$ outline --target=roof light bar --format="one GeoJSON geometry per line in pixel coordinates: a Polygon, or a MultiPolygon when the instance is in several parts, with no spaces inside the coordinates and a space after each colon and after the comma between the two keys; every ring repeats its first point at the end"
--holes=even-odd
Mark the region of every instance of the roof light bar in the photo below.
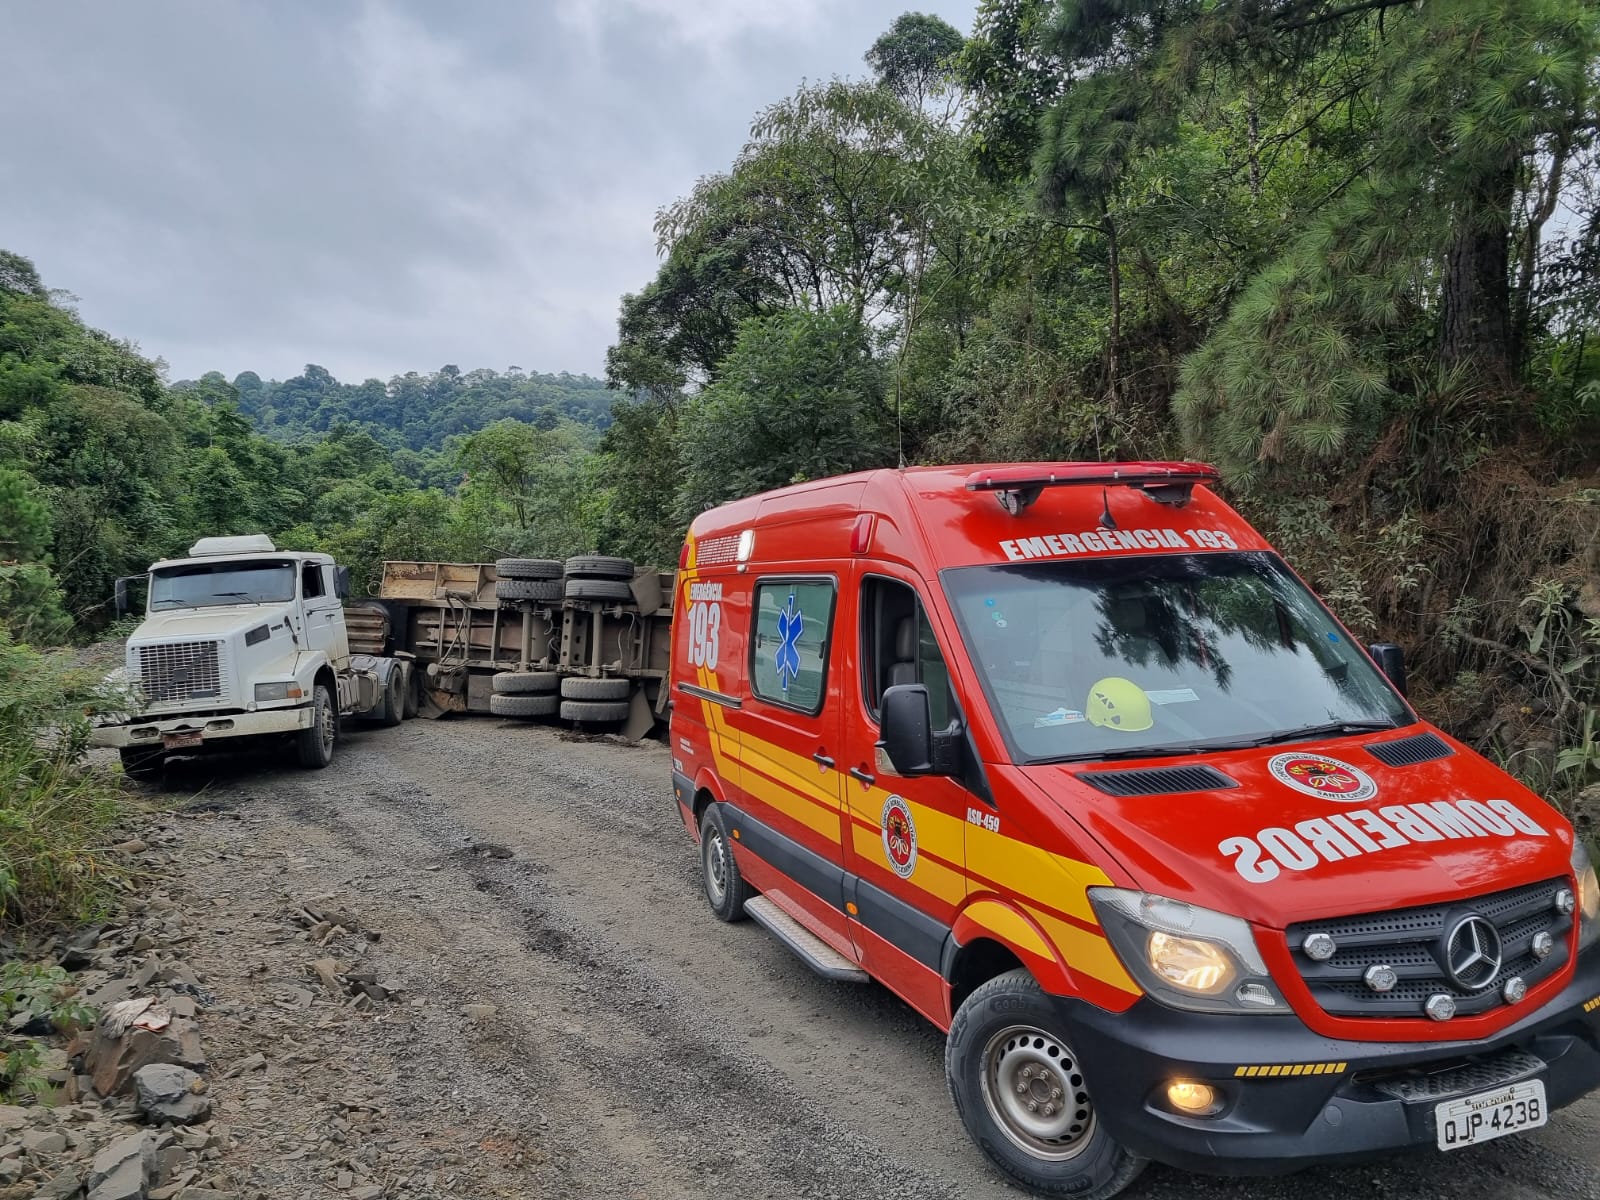
{"type": "Polygon", "coordinates": [[[1221,476],[1217,469],[1207,464],[1192,462],[1136,462],[1113,465],[1098,463],[1065,463],[988,468],[973,472],[965,481],[966,490],[995,492],[1002,507],[1013,515],[1018,515],[1031,505],[1047,487],[1095,485],[1133,487],[1160,503],[1180,508],[1189,502],[1194,485],[1215,483],[1221,476]]]}

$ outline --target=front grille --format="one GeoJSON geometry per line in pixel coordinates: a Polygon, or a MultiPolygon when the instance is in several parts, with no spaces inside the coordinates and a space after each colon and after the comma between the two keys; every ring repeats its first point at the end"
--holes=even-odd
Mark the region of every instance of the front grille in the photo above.
{"type": "Polygon", "coordinates": [[[1558,971],[1567,960],[1573,919],[1556,911],[1555,896],[1568,882],[1558,878],[1463,901],[1290,925],[1286,934],[1296,965],[1317,1003],[1331,1016],[1424,1018],[1427,999],[1442,992],[1455,998],[1457,1015],[1477,1015],[1504,1003],[1500,993],[1506,981],[1519,976],[1531,987],[1558,971]],[[1495,978],[1480,990],[1468,991],[1456,985],[1444,969],[1442,940],[1463,916],[1481,914],[1495,926],[1501,940],[1503,963],[1495,978]],[[1368,967],[1381,964],[1392,966],[1398,978],[1395,988],[1385,993],[1374,992],[1363,979],[1368,967]],[[1305,940],[1318,932],[1331,936],[1337,948],[1332,957],[1319,963],[1303,952],[1305,940]],[[1543,960],[1536,959],[1530,946],[1539,932],[1551,933],[1555,949],[1543,960]]]}
{"type": "Polygon", "coordinates": [[[215,641],[192,641],[186,642],[139,646],[137,668],[138,684],[147,702],[152,705],[198,702],[214,707],[227,699],[222,679],[221,646],[215,641]]]}
{"type": "Polygon", "coordinates": [[[1356,1081],[1369,1083],[1378,1090],[1406,1102],[1426,1101],[1435,1102],[1486,1091],[1535,1076],[1546,1068],[1545,1060],[1523,1050],[1511,1048],[1492,1055],[1442,1068],[1416,1068],[1374,1076],[1357,1074],[1356,1081]]]}

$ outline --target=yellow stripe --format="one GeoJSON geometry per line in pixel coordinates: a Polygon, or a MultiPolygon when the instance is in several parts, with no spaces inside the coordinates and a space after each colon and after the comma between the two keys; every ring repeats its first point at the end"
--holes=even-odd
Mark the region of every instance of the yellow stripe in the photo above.
{"type": "Polygon", "coordinates": [[[1001,835],[988,835],[966,839],[966,859],[968,871],[1003,886],[1020,896],[1048,896],[1053,907],[1098,926],[1098,921],[1087,900],[1086,888],[1109,885],[1111,881],[1105,873],[1090,864],[1067,858],[1001,835]]]}
{"type": "Polygon", "coordinates": [[[1054,952],[1032,925],[1013,909],[995,900],[978,900],[964,910],[962,916],[998,938],[1019,949],[1026,950],[1046,959],[1055,958],[1054,952]]]}
{"type": "MultiPolygon", "coordinates": [[[[919,854],[913,873],[906,879],[907,883],[926,892],[952,907],[958,907],[967,895],[967,881],[964,875],[919,854]]],[[[851,822],[853,847],[858,855],[868,861],[884,862],[881,835],[851,822]]]]}
{"type": "Polygon", "coordinates": [[[1117,989],[1136,995],[1142,994],[1141,989],[1128,974],[1105,938],[1036,910],[1024,903],[1020,906],[1037,924],[1058,950],[1062,959],[1071,970],[1093,977],[1117,989]]]}

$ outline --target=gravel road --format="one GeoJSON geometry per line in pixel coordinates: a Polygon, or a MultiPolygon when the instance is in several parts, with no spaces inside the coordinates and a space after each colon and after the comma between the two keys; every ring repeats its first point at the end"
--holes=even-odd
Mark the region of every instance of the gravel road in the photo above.
{"type": "MultiPolygon", "coordinates": [[[[944,1088],[941,1036],[883,988],[818,979],[757,926],[717,923],[699,892],[696,855],[672,807],[665,747],[576,740],[555,730],[479,718],[350,731],[328,771],[301,773],[276,754],[173,764],[163,797],[184,811],[182,897],[209,906],[220,932],[191,954],[219,999],[207,1033],[217,1067],[262,1049],[268,1069],[216,1085],[240,1180],[271,1196],[329,1196],[345,1154],[393,1195],[632,1197],[1014,1197],[964,1135],[944,1088]],[[403,991],[370,1013],[270,1002],[275,978],[317,954],[281,920],[285,901],[334,896],[381,936],[367,959],[403,991]],[[510,849],[510,858],[471,848],[486,841],[510,849]]],[[[1600,1198],[1600,1101],[1592,1098],[1556,1116],[1547,1129],[1443,1158],[1432,1154],[1279,1180],[1239,1183],[1152,1167],[1128,1195],[1148,1200],[1259,1197],[1600,1198]]]]}

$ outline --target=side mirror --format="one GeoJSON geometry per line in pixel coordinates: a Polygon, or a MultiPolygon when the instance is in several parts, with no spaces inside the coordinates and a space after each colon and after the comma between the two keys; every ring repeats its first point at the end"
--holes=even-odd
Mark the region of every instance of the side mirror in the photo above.
{"type": "Polygon", "coordinates": [[[927,688],[920,684],[903,684],[890,687],[883,693],[879,747],[897,775],[909,777],[933,773],[931,723],[927,688]]]}
{"type": "Polygon", "coordinates": [[[1403,650],[1399,645],[1391,643],[1376,643],[1369,646],[1369,651],[1376,663],[1401,695],[1405,695],[1407,691],[1406,671],[1403,650]]]}
{"type": "Polygon", "coordinates": [[[335,593],[338,598],[342,600],[349,598],[350,594],[350,568],[343,566],[335,566],[334,571],[335,593]]]}
{"type": "Polygon", "coordinates": [[[117,578],[114,583],[114,607],[117,618],[121,619],[127,615],[129,605],[128,584],[127,578],[117,578]]]}

